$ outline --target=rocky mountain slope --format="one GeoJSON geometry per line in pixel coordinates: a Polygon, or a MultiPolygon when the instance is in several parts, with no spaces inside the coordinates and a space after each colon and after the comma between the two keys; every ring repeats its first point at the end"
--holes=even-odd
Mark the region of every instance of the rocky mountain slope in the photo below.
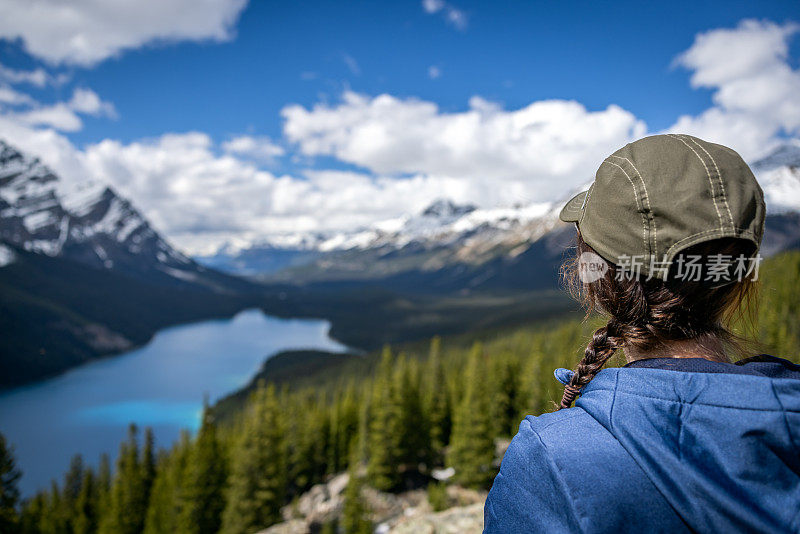
{"type": "Polygon", "coordinates": [[[241,285],[238,280],[209,270],[173,248],[152,227],[136,208],[107,185],[94,182],[67,184],[36,158],[24,154],[0,139],[0,242],[39,254],[76,261],[91,267],[112,270],[156,283],[171,285],[196,285],[220,291],[230,291],[241,285]]]}

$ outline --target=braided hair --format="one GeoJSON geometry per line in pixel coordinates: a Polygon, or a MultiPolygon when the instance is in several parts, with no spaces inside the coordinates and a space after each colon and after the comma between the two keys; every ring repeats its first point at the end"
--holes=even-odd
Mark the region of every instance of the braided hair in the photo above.
{"type": "MultiPolygon", "coordinates": [[[[629,347],[638,351],[652,351],[674,341],[691,340],[700,345],[711,358],[721,361],[730,361],[728,353],[743,355],[752,344],[745,336],[734,333],[731,324],[739,324],[749,333],[754,323],[757,283],[753,272],[741,280],[720,286],[712,286],[702,280],[694,281],[668,276],[666,281],[655,278],[616,276],[617,267],[608,261],[608,271],[597,281],[586,283],[580,281],[578,259],[585,252],[595,252],[577,232],[575,255],[561,267],[561,275],[573,296],[583,304],[587,318],[594,310],[608,318],[607,323],[594,332],[570,381],[566,386],[558,409],[569,408],[581,391],[603,367],[619,348],[629,347]]],[[[698,244],[682,252],[686,256],[699,255],[704,259],[713,254],[726,254],[735,257],[741,254],[749,256],[753,253],[752,244],[733,238],[722,238],[698,244]]]]}

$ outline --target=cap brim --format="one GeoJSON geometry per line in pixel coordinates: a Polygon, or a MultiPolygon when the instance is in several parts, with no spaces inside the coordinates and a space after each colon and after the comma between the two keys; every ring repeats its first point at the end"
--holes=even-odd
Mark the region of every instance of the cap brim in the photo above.
{"type": "Polygon", "coordinates": [[[586,197],[588,193],[588,190],[579,193],[569,200],[562,209],[559,215],[560,220],[567,222],[578,222],[582,215],[586,197]]]}

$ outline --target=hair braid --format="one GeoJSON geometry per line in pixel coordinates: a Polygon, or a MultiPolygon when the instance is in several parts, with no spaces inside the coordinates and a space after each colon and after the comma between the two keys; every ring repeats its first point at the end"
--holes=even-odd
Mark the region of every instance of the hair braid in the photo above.
{"type": "MultiPolygon", "coordinates": [[[[569,408],[585,386],[589,383],[619,348],[630,348],[635,353],[655,353],[674,342],[692,340],[707,358],[722,361],[731,361],[728,352],[745,356],[752,345],[746,338],[735,333],[731,327],[735,320],[740,320],[745,329],[754,332],[755,297],[757,288],[755,277],[749,275],[735,283],[713,287],[701,280],[684,280],[671,271],[665,279],[640,276],[624,276],[613,263],[607,262],[608,270],[600,279],[590,282],[584,281],[581,276],[580,258],[583,252],[596,252],[583,239],[578,228],[574,258],[562,265],[561,274],[571,292],[585,307],[587,317],[595,311],[609,318],[608,323],[595,331],[569,383],[565,387],[559,409],[569,408]]],[[[751,243],[735,238],[721,238],[697,244],[681,252],[681,258],[693,255],[708,258],[713,254],[725,254],[735,258],[739,253],[749,257],[754,253],[751,243]]]]}
{"type": "Polygon", "coordinates": [[[622,338],[620,334],[620,325],[614,317],[606,325],[596,330],[593,335],[592,339],[586,347],[584,357],[579,363],[571,380],[565,387],[559,409],[569,408],[584,386],[589,383],[618,348],[622,347],[622,338]]]}

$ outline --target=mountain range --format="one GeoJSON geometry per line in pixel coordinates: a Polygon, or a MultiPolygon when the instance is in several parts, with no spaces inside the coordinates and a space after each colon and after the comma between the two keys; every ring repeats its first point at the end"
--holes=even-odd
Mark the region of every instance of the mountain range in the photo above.
{"type": "MultiPolygon", "coordinates": [[[[254,277],[262,281],[278,281],[308,284],[344,285],[365,281],[391,288],[413,291],[470,291],[482,289],[529,289],[553,287],[561,259],[574,234],[572,228],[557,219],[558,210],[576,191],[588,188],[588,183],[557,201],[504,208],[484,209],[468,204],[460,205],[448,199],[438,199],[417,215],[407,215],[348,232],[310,233],[294,234],[244,247],[223,247],[215,255],[196,258],[202,263],[230,272],[254,277]]],[[[751,165],[764,192],[768,213],[762,252],[766,257],[784,249],[800,247],[800,142],[787,142],[751,165]]]]}

